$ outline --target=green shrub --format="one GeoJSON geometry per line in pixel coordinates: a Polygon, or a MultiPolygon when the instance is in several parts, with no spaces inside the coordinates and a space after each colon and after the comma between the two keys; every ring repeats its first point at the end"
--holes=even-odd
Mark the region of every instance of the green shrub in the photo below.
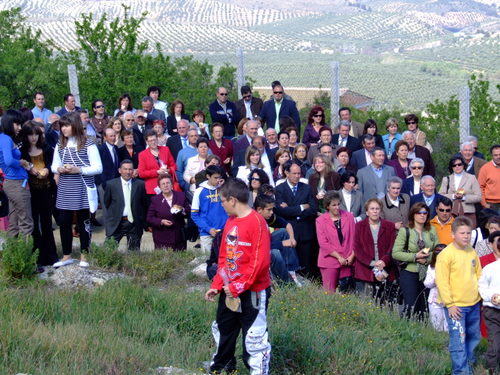
{"type": "Polygon", "coordinates": [[[17,237],[8,237],[3,247],[2,256],[2,266],[4,275],[10,280],[16,280],[30,278],[36,273],[38,255],[39,253],[37,249],[34,253],[33,250],[33,241],[31,237],[26,237],[21,236],[17,237]]]}
{"type": "Polygon", "coordinates": [[[106,269],[119,270],[123,269],[123,263],[124,255],[118,251],[118,244],[115,239],[111,238],[105,240],[105,241],[102,245],[98,245],[94,243],[91,244],[91,251],[87,255],[88,259],[92,262],[92,264],[98,267],[106,269]]]}

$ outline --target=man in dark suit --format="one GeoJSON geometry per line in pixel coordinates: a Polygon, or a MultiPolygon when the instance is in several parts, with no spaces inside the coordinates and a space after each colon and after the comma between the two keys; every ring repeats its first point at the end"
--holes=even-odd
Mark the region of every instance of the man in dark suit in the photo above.
{"type": "Polygon", "coordinates": [[[119,173],[121,177],[110,180],[107,182],[104,197],[104,206],[106,210],[105,222],[106,236],[108,238],[113,237],[118,243],[125,235],[127,238],[127,246],[128,250],[139,250],[146,216],[146,212],[148,208],[148,203],[143,181],[139,179],[133,179],[133,163],[129,160],[125,160],[120,163],[119,173]]]}
{"type": "Polygon", "coordinates": [[[189,125],[187,120],[181,119],[177,124],[177,134],[168,138],[167,142],[167,146],[169,147],[171,153],[176,161],[178,155],[181,150],[189,145],[187,133],[188,131],[189,125]]]}
{"type": "Polygon", "coordinates": [[[316,266],[318,254],[317,250],[314,245],[316,236],[315,227],[315,219],[317,216],[317,207],[309,185],[299,181],[301,176],[301,168],[296,162],[290,161],[285,164],[284,169],[286,177],[286,181],[276,187],[276,213],[291,224],[296,235],[297,244],[296,248],[302,270],[305,275],[317,274],[316,266]]]}
{"type": "Polygon", "coordinates": [[[118,170],[119,166],[118,147],[114,144],[116,140],[116,132],[111,128],[106,128],[103,134],[103,143],[97,146],[98,148],[103,168],[102,174],[96,176],[95,180],[100,198],[101,206],[103,208],[103,212],[105,215],[104,200],[104,190],[106,189],[106,182],[119,176],[118,170]]]}
{"type": "Polygon", "coordinates": [[[358,150],[353,153],[350,162],[351,166],[352,164],[356,169],[356,171],[361,169],[365,167],[371,163],[371,155],[376,145],[376,141],[375,137],[369,134],[365,134],[362,139],[362,146],[364,147],[358,150]]]}
{"type": "Polygon", "coordinates": [[[251,144],[252,140],[258,133],[258,128],[259,126],[256,120],[248,120],[243,127],[243,133],[234,143],[234,149],[239,151],[244,150],[251,144]]]}
{"type": "MultiPolygon", "coordinates": [[[[138,147],[141,151],[145,149],[145,145],[146,146],[144,137],[142,133],[138,128],[136,123],[135,122],[134,114],[130,111],[128,111],[124,113],[123,118],[124,129],[129,130],[133,133],[134,141],[134,145],[138,147]]],[[[145,123],[145,120],[139,120],[144,123],[145,123]]]]}
{"type": "Polygon", "coordinates": [[[420,185],[422,193],[414,195],[410,198],[410,208],[414,204],[418,202],[424,202],[428,206],[430,210],[429,217],[431,220],[436,214],[436,209],[439,201],[443,196],[437,193],[436,192],[436,185],[435,181],[433,177],[429,175],[426,175],[422,177],[420,185]]]}
{"type": "Polygon", "coordinates": [[[262,119],[262,125],[267,124],[267,128],[275,128],[278,133],[280,130],[279,120],[286,116],[290,116],[293,120],[298,130],[298,134],[300,134],[300,116],[295,103],[294,102],[283,97],[284,93],[282,85],[277,85],[273,87],[273,99],[266,101],[263,105],[260,115],[262,119]]]}
{"type": "Polygon", "coordinates": [[[72,112],[73,112],[80,109],[80,107],[76,106],[76,101],[74,96],[70,93],[69,93],[64,96],[64,105],[56,114],[61,117],[62,116],[67,113],[72,112]]]}
{"type": "Polygon", "coordinates": [[[241,117],[242,118],[255,119],[260,114],[263,104],[262,99],[253,97],[250,87],[245,85],[241,87],[240,91],[243,99],[238,100],[235,104],[237,110],[241,117]]]}
{"type": "MultiPolygon", "coordinates": [[[[409,150],[408,157],[410,159],[419,158],[423,160],[425,164],[423,174],[428,175],[435,177],[435,166],[431,154],[428,149],[422,146],[416,145],[416,139],[415,134],[411,131],[405,131],[402,135],[402,139],[407,142],[409,146],[409,150]]],[[[396,159],[397,157],[396,153],[394,152],[391,157],[391,159],[396,159]]]]}
{"type": "Polygon", "coordinates": [[[338,134],[333,135],[332,140],[333,145],[337,146],[337,148],[342,147],[347,147],[351,152],[351,154],[360,149],[361,145],[358,139],[354,137],[349,134],[351,128],[351,124],[347,121],[341,120],[337,128],[338,134]]]}
{"type": "Polygon", "coordinates": [[[147,123],[146,121],[147,125],[148,125],[152,127],[154,121],[157,120],[162,120],[165,126],[166,124],[166,116],[164,111],[159,109],[154,108],[154,102],[153,98],[149,96],[145,96],[142,100],[142,108],[146,115],[147,123]]]}
{"type": "Polygon", "coordinates": [[[341,107],[338,112],[340,121],[345,121],[350,124],[350,129],[349,134],[355,138],[359,138],[363,133],[364,129],[364,125],[361,123],[354,121],[352,121],[352,113],[350,108],[348,107],[341,107]]]}
{"type": "Polygon", "coordinates": [[[216,93],[217,99],[209,105],[209,110],[211,117],[213,123],[217,122],[224,125],[224,138],[231,138],[235,136],[235,129],[238,124],[240,120],[240,116],[238,112],[234,103],[228,100],[228,90],[223,87],[219,87],[216,93]]]}

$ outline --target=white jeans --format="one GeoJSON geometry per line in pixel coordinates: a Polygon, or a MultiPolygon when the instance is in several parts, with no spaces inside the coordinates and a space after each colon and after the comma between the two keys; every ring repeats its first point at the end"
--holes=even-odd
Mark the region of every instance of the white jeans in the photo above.
{"type": "Polygon", "coordinates": [[[209,235],[210,236],[200,236],[200,239],[201,249],[204,254],[210,254],[213,237],[209,235]]]}

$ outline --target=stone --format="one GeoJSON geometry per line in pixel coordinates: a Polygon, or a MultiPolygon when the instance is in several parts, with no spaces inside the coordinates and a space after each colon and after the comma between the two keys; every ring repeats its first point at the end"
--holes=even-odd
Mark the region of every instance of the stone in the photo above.
{"type": "Polygon", "coordinates": [[[74,262],[76,263],[58,268],[49,267],[45,267],[45,271],[39,275],[40,278],[51,282],[57,287],[62,288],[93,288],[104,285],[108,281],[115,278],[121,278],[125,276],[121,273],[109,272],[88,268],[79,267],[78,262],[74,262]]]}

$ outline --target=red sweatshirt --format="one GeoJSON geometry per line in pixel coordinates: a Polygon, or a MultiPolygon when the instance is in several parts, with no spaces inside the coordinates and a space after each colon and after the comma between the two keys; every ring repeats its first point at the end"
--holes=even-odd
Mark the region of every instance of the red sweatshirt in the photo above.
{"type": "MultiPolygon", "coordinates": [[[[224,269],[228,277],[229,284],[229,288],[233,296],[236,297],[247,290],[258,292],[270,287],[270,239],[269,230],[264,218],[255,211],[253,209],[250,214],[243,218],[231,217],[227,221],[223,232],[219,254],[218,265],[218,270],[224,269]]],[[[218,271],[210,287],[219,291],[224,287],[224,282],[218,271]]]]}

